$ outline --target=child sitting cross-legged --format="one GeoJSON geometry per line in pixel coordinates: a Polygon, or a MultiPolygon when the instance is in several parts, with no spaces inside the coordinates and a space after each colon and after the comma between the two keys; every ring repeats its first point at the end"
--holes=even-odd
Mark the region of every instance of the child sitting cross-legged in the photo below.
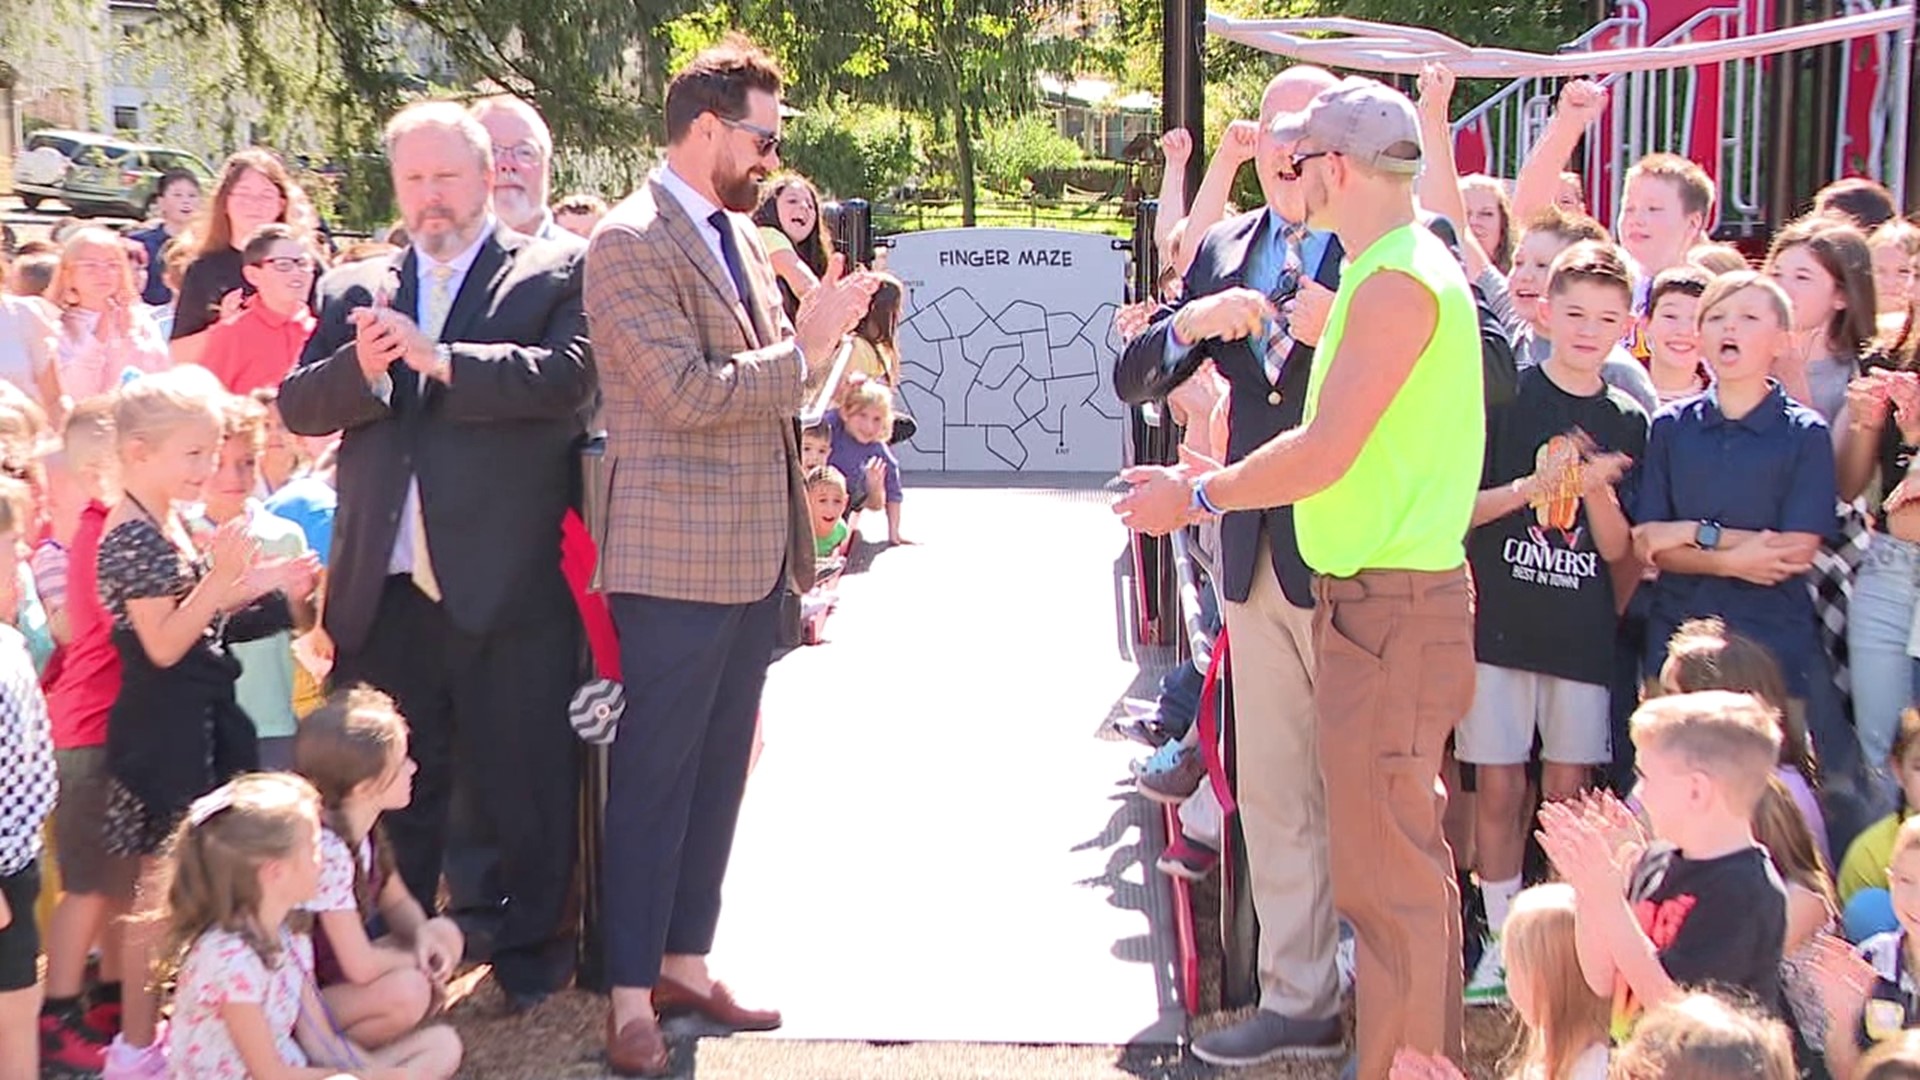
{"type": "Polygon", "coordinates": [[[416,765],[409,757],[407,725],[388,696],[364,687],[338,691],[302,721],[294,747],[298,770],[318,788],[322,802],[321,869],[317,894],[304,906],[315,915],[315,972],[320,991],[334,1019],[355,1043],[378,1050],[415,1030],[443,999],[446,982],[461,958],[465,944],[458,928],[447,918],[429,918],[398,874],[377,825],[382,813],[407,807],[416,765]],[[367,928],[377,914],[391,934],[372,941],[367,928]]]}
{"type": "Polygon", "coordinates": [[[1777,763],[1781,735],[1773,711],[1749,695],[1712,691],[1651,699],[1636,711],[1630,724],[1639,775],[1638,793],[1655,842],[1643,848],[1621,837],[1604,816],[1569,804],[1549,804],[1540,810],[1542,846],[1576,893],[1582,969],[1595,993],[1613,994],[1615,1037],[1624,1037],[1639,1013],[1679,998],[1682,986],[1714,985],[1750,995],[1767,1010],[1781,1008],[1780,966],[1787,929],[1787,893],[1779,875],[1754,837],[1752,818],[1777,763]]]}
{"type": "Polygon", "coordinates": [[[239,777],[194,801],[172,840],[166,904],[167,956],[175,988],[167,1073],[174,1080],[336,1080],[344,1074],[366,1080],[448,1080],[458,1068],[462,1047],[451,1027],[435,1026],[378,1050],[364,1051],[333,1026],[310,981],[313,945],[289,925],[298,907],[313,896],[321,873],[319,801],[311,784],[287,773],[259,773],[239,777]]]}

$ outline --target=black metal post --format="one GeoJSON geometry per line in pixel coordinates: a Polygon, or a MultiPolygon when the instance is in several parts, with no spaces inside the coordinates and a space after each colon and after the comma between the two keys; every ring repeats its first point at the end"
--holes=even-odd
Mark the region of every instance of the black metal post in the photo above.
{"type": "MultiPolygon", "coordinates": [[[[1202,58],[1205,30],[1205,6],[1202,0],[1163,0],[1163,131],[1182,126],[1192,134],[1194,150],[1188,161],[1185,189],[1188,205],[1202,180],[1207,156],[1204,140],[1205,115],[1202,58]]],[[[1187,206],[1172,208],[1184,217],[1187,206]]]]}
{"type": "Polygon", "coordinates": [[[850,265],[871,265],[874,247],[871,207],[867,200],[855,198],[839,203],[839,220],[835,229],[834,242],[836,249],[843,253],[850,265]]]}
{"type": "MultiPolygon", "coordinates": [[[[1795,91],[1799,78],[1798,65],[1791,52],[1774,56],[1763,64],[1761,70],[1767,72],[1766,99],[1767,119],[1763,129],[1771,141],[1766,150],[1769,166],[1766,171],[1767,183],[1764,201],[1764,222],[1769,234],[1796,215],[1795,154],[1798,131],[1795,106],[1795,91]]],[[[1776,0],[1774,24],[1777,28],[1799,24],[1799,5],[1793,0],[1776,0]]]]}
{"type": "MultiPolygon", "coordinates": [[[[580,755],[578,841],[576,876],[579,924],[576,983],[582,988],[598,991],[607,989],[602,942],[602,845],[604,812],[607,789],[607,750],[599,746],[584,746],[580,755]]],[[[602,431],[588,435],[580,449],[581,476],[580,513],[589,533],[597,543],[605,537],[607,491],[605,469],[607,435],[602,431]]],[[[584,667],[591,669],[592,657],[583,636],[584,667]]],[[[597,566],[591,588],[600,586],[597,566]]]]}

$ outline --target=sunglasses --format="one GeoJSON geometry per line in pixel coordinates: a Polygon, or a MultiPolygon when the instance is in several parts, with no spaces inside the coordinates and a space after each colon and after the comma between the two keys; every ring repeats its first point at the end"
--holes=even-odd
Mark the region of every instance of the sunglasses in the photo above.
{"type": "Polygon", "coordinates": [[[778,133],[747,121],[721,118],[723,124],[731,128],[748,132],[756,137],[756,149],[760,156],[768,156],[776,152],[782,140],[782,136],[778,133]]]}
{"type": "Polygon", "coordinates": [[[1323,151],[1308,151],[1291,153],[1287,158],[1288,170],[1284,175],[1290,178],[1298,177],[1304,164],[1313,160],[1334,155],[1334,151],[1321,150],[1323,151]]]}

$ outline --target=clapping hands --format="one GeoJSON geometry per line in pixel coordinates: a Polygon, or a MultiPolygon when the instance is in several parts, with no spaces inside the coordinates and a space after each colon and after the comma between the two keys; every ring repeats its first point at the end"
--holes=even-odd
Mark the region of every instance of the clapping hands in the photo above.
{"type": "Polygon", "coordinates": [[[1558,873],[1580,893],[1592,895],[1623,895],[1627,877],[1646,847],[1629,812],[1610,796],[1541,805],[1539,813],[1540,829],[1535,834],[1558,873]]]}

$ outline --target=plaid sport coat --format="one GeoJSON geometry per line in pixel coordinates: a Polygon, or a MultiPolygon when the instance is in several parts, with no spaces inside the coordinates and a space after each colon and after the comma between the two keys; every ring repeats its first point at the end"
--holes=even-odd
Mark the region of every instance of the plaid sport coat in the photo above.
{"type": "Polygon", "coordinates": [[[601,583],[605,592],[734,605],[762,599],[780,585],[802,592],[814,577],[813,544],[799,462],[797,418],[808,386],[772,270],[754,227],[741,215],[728,215],[749,283],[747,303],[737,302],[727,269],[708,247],[686,209],[654,178],[609,212],[591,239],[585,265],[585,307],[600,371],[607,447],[605,535],[601,539],[601,583]]]}

